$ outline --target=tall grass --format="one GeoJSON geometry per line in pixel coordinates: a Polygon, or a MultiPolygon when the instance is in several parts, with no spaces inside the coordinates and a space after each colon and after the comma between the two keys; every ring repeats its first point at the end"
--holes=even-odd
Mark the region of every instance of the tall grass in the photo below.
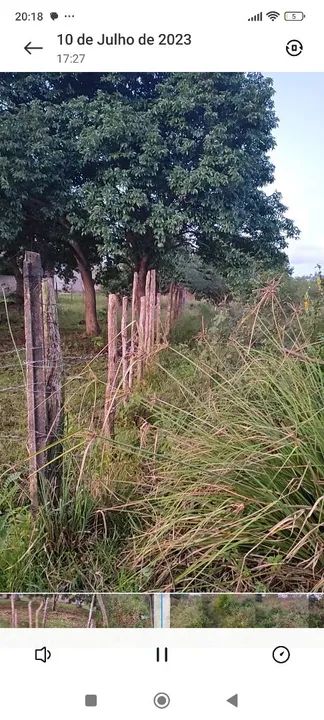
{"type": "Polygon", "coordinates": [[[188,359],[188,365],[195,364],[196,380],[192,388],[181,382],[183,402],[180,406],[156,400],[152,416],[159,432],[160,444],[154,467],[155,486],[142,500],[142,512],[145,517],[151,508],[151,520],[136,538],[130,556],[135,572],[141,575],[143,587],[196,591],[295,590],[324,589],[324,380],[321,333],[319,329],[314,343],[308,339],[315,334],[297,311],[287,316],[287,310],[278,300],[276,287],[272,287],[238,325],[224,347],[208,345],[204,355],[209,358],[209,365],[188,359]],[[201,391],[208,376],[208,392],[201,391]]]}
{"type": "MultiPolygon", "coordinates": [[[[69,308],[62,307],[64,353],[67,357],[65,388],[65,427],[62,490],[59,504],[54,504],[46,486],[41,487],[41,509],[35,522],[30,518],[27,489],[28,459],[24,443],[5,445],[8,454],[3,458],[0,479],[0,588],[4,591],[134,591],[150,590],[205,591],[305,591],[323,589],[324,525],[323,341],[322,304],[306,309],[281,302],[279,285],[274,282],[262,292],[252,307],[237,303],[218,307],[194,303],[173,330],[172,347],[159,353],[143,383],[136,390],[125,408],[121,400],[114,442],[101,435],[106,372],[102,338],[94,348],[86,338],[81,345],[77,324],[78,310],[73,315],[74,328],[67,329],[69,308]]],[[[24,394],[17,395],[16,408],[21,426],[15,427],[8,409],[9,400],[3,392],[3,417],[7,418],[6,436],[13,430],[25,438],[25,415],[24,394]]],[[[14,371],[9,366],[3,384],[14,371]]]]}

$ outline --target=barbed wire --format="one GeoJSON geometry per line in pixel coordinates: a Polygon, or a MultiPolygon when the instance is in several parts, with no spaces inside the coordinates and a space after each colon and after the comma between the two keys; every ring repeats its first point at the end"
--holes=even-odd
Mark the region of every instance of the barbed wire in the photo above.
{"type": "MultiPolygon", "coordinates": [[[[45,369],[51,369],[53,365],[42,365],[37,362],[39,361],[32,361],[28,362],[19,360],[19,363],[12,363],[4,365],[0,365],[0,372],[11,369],[16,369],[22,365],[25,367],[42,367],[45,369]]],[[[83,356],[62,356],[62,365],[68,366],[81,364],[82,362],[92,360],[98,359],[98,355],[87,355],[83,356]]]]}
{"type": "Polygon", "coordinates": [[[0,350],[0,357],[1,355],[16,354],[16,356],[18,352],[22,352],[25,351],[25,346],[23,346],[20,348],[9,350],[3,351],[5,350],[0,350]]]}
{"type": "Polygon", "coordinates": [[[5,392],[15,392],[18,390],[25,389],[25,385],[19,385],[15,386],[11,386],[3,388],[0,388],[0,393],[5,392]]]}
{"type": "MultiPolygon", "coordinates": [[[[97,356],[97,351],[95,354],[79,355],[63,354],[63,359],[91,359],[97,356]]],[[[25,346],[21,346],[23,347],[11,350],[5,350],[7,351],[0,350],[0,357],[3,355],[16,354],[21,352],[25,352],[26,349],[25,346]]],[[[106,346],[105,346],[101,349],[104,350],[106,346]]]]}

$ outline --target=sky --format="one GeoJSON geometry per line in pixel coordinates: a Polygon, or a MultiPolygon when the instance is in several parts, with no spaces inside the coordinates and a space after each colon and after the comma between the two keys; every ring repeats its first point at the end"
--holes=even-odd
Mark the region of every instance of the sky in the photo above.
{"type": "Polygon", "coordinates": [[[273,78],[276,93],[274,98],[277,117],[279,118],[279,126],[275,132],[277,147],[270,156],[276,168],[274,188],[282,193],[284,203],[288,208],[287,215],[294,220],[301,232],[299,239],[291,241],[287,252],[295,275],[304,275],[314,273],[316,264],[321,264],[324,269],[324,73],[277,73],[273,74],[263,73],[273,78]]]}

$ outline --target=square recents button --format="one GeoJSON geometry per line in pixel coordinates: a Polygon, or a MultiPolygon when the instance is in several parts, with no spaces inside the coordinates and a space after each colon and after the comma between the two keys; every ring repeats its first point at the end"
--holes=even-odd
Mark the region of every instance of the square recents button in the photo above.
{"type": "Polygon", "coordinates": [[[85,706],[88,707],[96,707],[97,705],[97,695],[85,695],[85,706]]]}

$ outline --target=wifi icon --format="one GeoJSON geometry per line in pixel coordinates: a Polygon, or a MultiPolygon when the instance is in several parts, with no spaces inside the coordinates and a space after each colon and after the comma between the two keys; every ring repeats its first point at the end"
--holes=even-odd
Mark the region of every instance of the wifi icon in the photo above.
{"type": "Polygon", "coordinates": [[[280,15],[280,13],[276,11],[271,11],[266,14],[268,18],[272,21],[275,21],[280,15]]]}

